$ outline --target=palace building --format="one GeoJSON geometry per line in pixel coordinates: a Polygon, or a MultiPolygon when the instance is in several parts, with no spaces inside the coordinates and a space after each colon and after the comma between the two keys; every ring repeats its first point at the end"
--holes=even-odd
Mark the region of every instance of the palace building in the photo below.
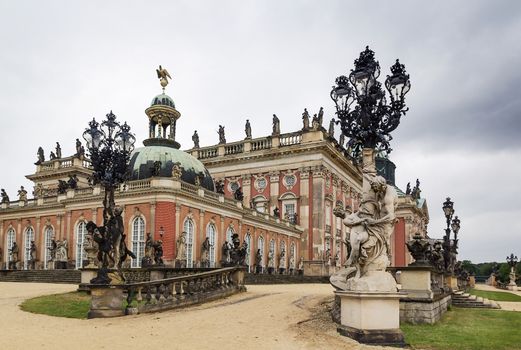
{"type": "MultiPolygon", "coordinates": [[[[334,215],[335,208],[341,207],[348,213],[358,210],[362,181],[361,171],[345,153],[343,146],[334,136],[332,127],[327,130],[322,127],[322,117],[313,119],[312,125],[304,114],[302,129],[281,135],[278,118],[274,117],[273,134],[253,139],[247,129],[245,140],[226,143],[223,132],[220,144],[200,148],[197,134],[194,135],[194,147],[183,152],[175,139],[177,122],[181,115],[172,98],[164,93],[152,98],[152,103],[145,111],[149,127],[149,138],[144,141],[144,147],[133,150],[129,166],[130,180],[116,192],[116,204],[122,207],[127,245],[138,257],[130,262],[130,267],[140,267],[147,233],[163,242],[163,260],[172,266],[175,262],[177,240],[182,232],[186,232],[187,246],[185,267],[220,266],[223,262],[222,248],[235,232],[248,247],[247,263],[251,272],[256,264],[264,271],[270,269],[291,273],[303,268],[305,275],[327,275],[333,273],[345,261],[347,253],[344,241],[348,233],[340,218],[334,215]],[[208,236],[210,244],[208,261],[202,261],[202,243],[208,236]],[[256,262],[257,251],[262,261],[256,262]]],[[[27,269],[34,263],[36,269],[56,268],[50,261],[53,240],[67,246],[66,266],[71,269],[84,267],[86,256],[84,242],[87,221],[92,221],[99,225],[103,222],[103,188],[89,185],[92,167],[77,139],[77,154],[65,158],[58,153],[54,159],[39,161],[35,173],[26,177],[34,183],[34,198],[28,199],[23,193],[17,201],[2,201],[0,212],[0,268],[10,268],[27,269]],[[19,252],[17,258],[10,253],[16,241],[19,252]]],[[[404,243],[418,232],[425,236],[429,213],[424,199],[419,197],[419,189],[414,196],[399,191],[398,218],[391,241],[392,265],[405,266],[411,260],[404,243]]],[[[382,156],[377,162],[378,171],[394,186],[394,163],[382,156]]]]}

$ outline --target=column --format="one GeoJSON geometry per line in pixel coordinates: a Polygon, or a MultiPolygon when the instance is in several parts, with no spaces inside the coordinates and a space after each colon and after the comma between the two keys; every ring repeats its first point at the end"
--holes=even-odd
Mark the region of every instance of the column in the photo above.
{"type": "MultiPolygon", "coordinates": [[[[278,198],[280,194],[279,191],[279,172],[272,172],[269,174],[270,190],[270,194],[268,208],[268,214],[272,214],[273,210],[275,206],[278,206],[278,198]]],[[[283,211],[284,210],[280,210],[281,216],[283,211]]]]}
{"type": "Polygon", "coordinates": [[[247,208],[250,208],[251,194],[251,175],[249,174],[244,174],[246,175],[242,175],[242,189],[244,197],[243,201],[243,205],[247,208]]]}
{"type": "MultiPolygon", "coordinates": [[[[150,221],[149,232],[150,232],[152,237],[154,237],[155,231],[155,220],[156,208],[156,204],[155,202],[150,204],[150,221]]],[[[158,238],[153,238],[156,239],[158,238]]]]}
{"type": "MultiPolygon", "coordinates": [[[[300,207],[299,218],[300,226],[304,228],[304,232],[302,234],[301,248],[299,253],[299,257],[302,256],[306,260],[312,260],[312,249],[309,249],[310,239],[310,230],[312,230],[312,226],[310,223],[310,192],[309,194],[310,184],[309,178],[310,176],[310,168],[307,167],[299,169],[300,175],[300,207]]],[[[296,261],[297,266],[299,261],[296,261]]]]}
{"type": "Polygon", "coordinates": [[[313,202],[312,211],[312,224],[313,230],[312,237],[313,259],[316,260],[321,260],[324,249],[324,217],[325,213],[324,200],[325,179],[324,168],[323,166],[318,166],[313,169],[312,182],[312,190],[311,197],[313,202]]]}

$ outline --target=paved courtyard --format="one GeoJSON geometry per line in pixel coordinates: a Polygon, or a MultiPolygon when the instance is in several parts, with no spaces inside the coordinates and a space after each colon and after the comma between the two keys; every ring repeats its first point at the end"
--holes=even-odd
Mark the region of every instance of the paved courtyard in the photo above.
{"type": "Polygon", "coordinates": [[[23,300],[40,295],[66,292],[76,290],[76,285],[25,283],[1,283],[0,285],[0,348],[4,350],[17,349],[124,349],[132,348],[157,349],[240,349],[368,349],[375,350],[384,348],[365,346],[337,334],[335,325],[324,311],[323,301],[332,294],[332,287],[325,284],[277,285],[248,285],[248,292],[225,299],[191,308],[154,314],[149,314],[108,319],[80,320],[37,315],[21,311],[18,306],[23,300]]]}

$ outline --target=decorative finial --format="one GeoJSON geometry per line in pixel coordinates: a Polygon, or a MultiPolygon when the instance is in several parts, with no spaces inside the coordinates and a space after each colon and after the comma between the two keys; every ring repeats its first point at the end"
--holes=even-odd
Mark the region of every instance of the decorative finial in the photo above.
{"type": "Polygon", "coordinates": [[[167,70],[160,65],[159,64],[159,69],[156,69],[157,74],[164,93],[165,88],[169,83],[168,78],[171,79],[172,79],[167,70]]]}

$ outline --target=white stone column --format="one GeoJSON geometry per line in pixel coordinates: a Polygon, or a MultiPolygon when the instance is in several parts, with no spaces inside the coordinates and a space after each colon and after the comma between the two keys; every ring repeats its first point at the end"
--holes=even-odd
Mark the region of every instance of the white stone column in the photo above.
{"type": "Polygon", "coordinates": [[[313,238],[311,238],[312,228],[309,224],[309,207],[310,203],[309,184],[310,170],[308,167],[300,169],[300,201],[299,222],[301,227],[304,228],[304,232],[302,233],[301,248],[299,254],[306,260],[312,259],[312,254],[310,257],[309,244],[309,240],[313,238]]]}

